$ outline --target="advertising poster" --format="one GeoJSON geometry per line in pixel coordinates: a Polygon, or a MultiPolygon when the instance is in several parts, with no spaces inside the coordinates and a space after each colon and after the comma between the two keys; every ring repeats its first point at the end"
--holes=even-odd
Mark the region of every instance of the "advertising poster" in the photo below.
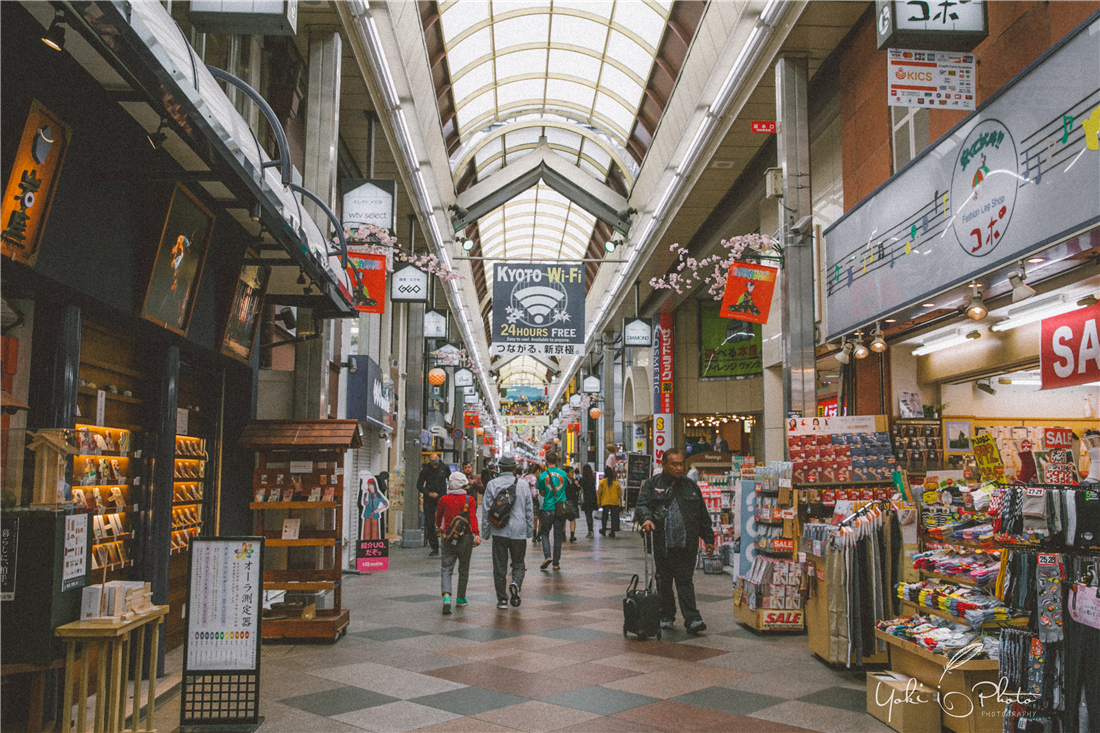
{"type": "Polygon", "coordinates": [[[759,324],[767,323],[778,269],[756,264],[739,262],[730,266],[726,286],[719,313],[724,318],[741,320],[759,324]]]}
{"type": "Polygon", "coordinates": [[[755,542],[758,536],[756,531],[755,514],[755,504],[756,498],[755,481],[750,479],[740,479],[736,494],[740,503],[740,551],[737,577],[744,577],[749,573],[756,555],[756,547],[755,542]]]}
{"type": "Polygon", "coordinates": [[[262,586],[262,538],[226,538],[210,539],[194,538],[191,543],[191,559],[185,658],[185,672],[203,671],[256,670],[259,662],[258,654],[263,591],[262,586]]]}
{"type": "Polygon", "coordinates": [[[740,379],[757,376],[762,373],[762,354],[761,325],[744,320],[731,320],[720,315],[723,304],[711,301],[700,301],[700,378],[740,379]]]}
{"type": "Polygon", "coordinates": [[[971,111],[975,109],[976,55],[967,53],[898,49],[888,49],[889,56],[888,77],[888,105],[908,107],[921,106],[971,111]]]}
{"type": "Polygon", "coordinates": [[[585,271],[583,265],[521,265],[501,263],[493,267],[492,341],[491,354],[528,354],[562,356],[583,354],[585,314],[585,271]]]}
{"type": "Polygon", "coordinates": [[[65,516],[64,557],[61,590],[65,591],[84,586],[87,571],[88,539],[87,529],[90,515],[83,514],[65,516]]]}
{"type": "Polygon", "coordinates": [[[348,269],[356,311],[362,313],[383,313],[385,305],[386,267],[386,255],[353,251],[353,246],[348,246],[348,269]]]}
{"type": "Polygon", "coordinates": [[[0,525],[0,601],[12,601],[15,597],[17,570],[17,557],[19,518],[4,516],[0,525]]]}
{"type": "Polygon", "coordinates": [[[654,464],[660,466],[665,452],[671,448],[673,436],[672,434],[673,414],[655,414],[653,420],[653,434],[654,446],[653,450],[654,464]]]}
{"type": "Polygon", "coordinates": [[[383,539],[368,539],[358,541],[356,552],[356,569],[360,572],[367,572],[388,570],[389,540],[383,539]]]}
{"type": "Polygon", "coordinates": [[[674,412],[674,357],[673,334],[673,317],[671,313],[662,313],[654,319],[653,346],[653,403],[655,412],[668,413],[674,412]]]}

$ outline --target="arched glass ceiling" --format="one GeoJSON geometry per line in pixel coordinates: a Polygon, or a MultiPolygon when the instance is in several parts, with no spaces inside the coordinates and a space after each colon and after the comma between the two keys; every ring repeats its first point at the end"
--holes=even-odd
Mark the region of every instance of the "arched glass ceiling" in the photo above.
{"type": "MultiPolygon", "coordinates": [[[[536,185],[481,218],[478,225],[482,251],[487,258],[506,258],[511,261],[524,260],[537,260],[582,259],[586,250],[597,219],[541,181],[536,185]]],[[[486,280],[492,282],[492,260],[485,260],[486,280]]]]}
{"type": "Polygon", "coordinates": [[[506,387],[526,385],[539,386],[546,383],[546,374],[547,370],[545,366],[528,356],[520,356],[503,365],[500,369],[499,378],[499,386],[506,387]]]}
{"type": "Polygon", "coordinates": [[[529,111],[556,112],[585,122],[605,132],[625,149],[668,16],[669,4],[639,0],[512,0],[455,0],[440,5],[440,15],[457,117],[459,137],[463,139],[494,121],[501,121],[529,111]]]}

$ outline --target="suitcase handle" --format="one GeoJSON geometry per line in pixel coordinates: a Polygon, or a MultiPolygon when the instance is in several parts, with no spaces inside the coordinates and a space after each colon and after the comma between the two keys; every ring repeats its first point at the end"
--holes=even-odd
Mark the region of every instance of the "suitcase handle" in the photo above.
{"type": "Polygon", "coordinates": [[[632,579],[628,582],[627,593],[628,597],[631,593],[636,592],[638,585],[639,581],[639,577],[637,574],[633,574],[632,579]]]}
{"type": "Polygon", "coordinates": [[[650,571],[650,558],[653,551],[653,537],[654,531],[642,532],[645,581],[647,590],[652,590],[655,576],[655,566],[653,574],[650,571]]]}

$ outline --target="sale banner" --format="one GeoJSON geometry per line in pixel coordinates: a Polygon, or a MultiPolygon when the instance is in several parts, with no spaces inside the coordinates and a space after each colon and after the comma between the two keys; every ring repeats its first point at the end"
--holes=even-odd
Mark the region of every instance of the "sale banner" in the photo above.
{"type": "Polygon", "coordinates": [[[1100,336],[1097,331],[1100,326],[1100,304],[1094,305],[1042,320],[1040,358],[1042,390],[1100,382],[1100,336]]]}
{"type": "Polygon", "coordinates": [[[735,262],[730,268],[720,311],[722,317],[762,324],[767,323],[778,270],[776,268],[749,263],[735,262]]]}
{"type": "Polygon", "coordinates": [[[673,414],[655,414],[653,418],[653,455],[655,465],[661,465],[665,452],[672,448],[672,440],[673,414]]]}
{"type": "Polygon", "coordinates": [[[386,255],[380,254],[353,252],[349,246],[348,257],[348,273],[351,280],[353,296],[356,310],[361,313],[384,313],[385,302],[386,255]]]}

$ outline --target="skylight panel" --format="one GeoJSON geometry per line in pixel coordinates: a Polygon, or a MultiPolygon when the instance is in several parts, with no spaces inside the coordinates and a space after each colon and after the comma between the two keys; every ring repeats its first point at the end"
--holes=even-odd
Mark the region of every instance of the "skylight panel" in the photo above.
{"type": "Polygon", "coordinates": [[[448,41],[457,37],[464,31],[489,16],[489,3],[482,0],[463,0],[454,3],[440,14],[444,38],[448,41]]]}
{"type": "Polygon", "coordinates": [[[537,144],[542,128],[532,127],[520,129],[506,133],[505,138],[505,146],[509,151],[522,146],[533,146],[537,144]]]}
{"type": "Polygon", "coordinates": [[[495,155],[500,154],[503,150],[500,138],[494,138],[486,143],[475,155],[475,165],[480,168],[483,164],[495,155]]]}
{"type": "Polygon", "coordinates": [[[609,169],[612,161],[612,157],[610,153],[600,146],[589,140],[585,140],[582,149],[583,156],[589,158],[597,165],[605,169],[609,169]]]}
{"type": "Polygon", "coordinates": [[[601,60],[575,50],[552,48],[550,52],[550,69],[554,75],[569,76],[595,85],[601,66],[601,60]]]}
{"type": "Polygon", "coordinates": [[[619,31],[612,29],[608,43],[607,56],[619,62],[626,68],[631,70],[644,80],[648,75],[649,71],[653,64],[653,57],[650,52],[619,31]]]}
{"type": "Polygon", "coordinates": [[[612,20],[637,35],[655,50],[658,45],[665,26],[665,19],[645,3],[639,2],[637,3],[620,3],[616,8],[615,14],[612,20]]]}
{"type": "Polygon", "coordinates": [[[536,100],[541,104],[543,97],[543,92],[546,82],[541,79],[533,79],[526,81],[517,81],[497,85],[497,108],[502,109],[509,105],[536,100]]]}
{"type": "Polygon", "coordinates": [[[498,21],[494,25],[494,42],[498,51],[515,45],[539,43],[547,44],[549,40],[550,17],[546,14],[530,14],[498,21]]]}
{"type": "Polygon", "coordinates": [[[595,89],[576,82],[551,79],[547,82],[546,96],[547,100],[557,100],[575,105],[574,114],[580,111],[586,116],[590,113],[595,97],[595,89]]]}
{"type": "Polygon", "coordinates": [[[551,29],[551,43],[555,45],[570,45],[579,46],[590,49],[598,54],[603,54],[608,32],[608,26],[585,19],[556,13],[552,18],[551,29]]]}
{"type": "Polygon", "coordinates": [[[495,63],[498,82],[503,83],[507,78],[527,74],[537,74],[544,77],[547,70],[547,51],[543,49],[532,49],[503,54],[498,53],[495,63]]]}
{"type": "Polygon", "coordinates": [[[617,127],[616,132],[624,141],[634,120],[634,112],[625,108],[617,101],[603,93],[598,93],[596,97],[595,112],[603,116],[617,127]]]}
{"type": "Polygon", "coordinates": [[[452,92],[455,100],[459,104],[471,97],[480,90],[494,82],[493,73],[493,64],[485,63],[473,67],[466,73],[459,77],[452,77],[452,92]]]}
{"type": "Polygon", "coordinates": [[[555,0],[554,5],[554,10],[559,12],[568,9],[573,9],[596,15],[602,18],[609,18],[612,14],[614,3],[609,0],[555,0]]]}
{"type": "Polygon", "coordinates": [[[643,86],[611,64],[604,63],[601,79],[601,88],[608,90],[618,95],[625,103],[632,113],[636,111],[640,103],[643,92],[643,86]]]}
{"type": "Polygon", "coordinates": [[[555,127],[546,127],[545,132],[547,140],[551,145],[555,145],[579,152],[583,139],[581,135],[570,131],[555,127]]]}
{"type": "Polygon", "coordinates": [[[579,167],[586,172],[602,182],[607,176],[607,171],[599,169],[586,159],[585,158],[581,158],[578,163],[579,167]]]}
{"type": "Polygon", "coordinates": [[[493,109],[495,105],[494,90],[490,90],[467,102],[458,107],[457,112],[457,117],[460,130],[463,130],[466,126],[479,117],[493,109]]]}
{"type": "Polygon", "coordinates": [[[472,63],[488,55],[492,51],[491,40],[491,33],[489,28],[483,28],[452,47],[447,51],[448,65],[452,76],[457,77],[472,63]]]}

